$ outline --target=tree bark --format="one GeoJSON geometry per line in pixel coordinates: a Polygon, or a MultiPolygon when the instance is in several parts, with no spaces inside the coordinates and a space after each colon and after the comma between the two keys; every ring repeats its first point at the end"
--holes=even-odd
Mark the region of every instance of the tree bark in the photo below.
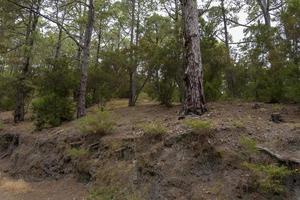
{"type": "Polygon", "coordinates": [[[203,70],[200,47],[200,30],[198,18],[197,0],[181,0],[182,9],[183,17],[184,39],[185,61],[185,72],[184,76],[185,88],[185,98],[183,108],[185,115],[192,114],[200,115],[207,111],[205,103],[204,91],[203,82],[203,70]]]}
{"type": "MultiPolygon", "coordinates": [[[[135,78],[136,74],[136,67],[134,66],[130,66],[129,73],[129,82],[130,80],[129,87],[129,101],[128,105],[131,106],[135,106],[136,87],[136,82],[135,78]]],[[[135,0],[131,0],[132,5],[131,12],[131,39],[130,43],[131,49],[131,64],[135,65],[133,61],[134,61],[134,57],[133,59],[134,54],[133,50],[134,42],[134,36],[135,18],[136,2],[135,0]]]]}
{"type": "Polygon", "coordinates": [[[259,5],[263,13],[264,18],[265,22],[265,26],[266,25],[269,27],[271,27],[271,23],[270,10],[269,12],[270,6],[270,0],[257,0],[257,2],[259,5]]]}
{"type": "Polygon", "coordinates": [[[95,64],[98,65],[99,63],[100,56],[101,44],[102,36],[101,23],[98,31],[98,36],[97,34],[98,38],[97,45],[97,49],[95,59],[95,64]]]}
{"type": "Polygon", "coordinates": [[[89,0],[88,20],[87,21],[85,33],[84,38],[84,43],[82,51],[81,70],[81,75],[79,91],[77,109],[77,119],[86,115],[86,92],[88,73],[89,58],[90,50],[90,46],[93,29],[94,21],[94,15],[95,17],[94,9],[93,0],[89,0]]]}
{"type": "MultiPolygon", "coordinates": [[[[57,25],[59,31],[58,36],[58,37],[55,50],[54,58],[57,59],[61,56],[60,55],[62,43],[63,30],[61,26],[59,26],[57,25]]],[[[59,14],[60,10],[59,9],[60,5],[59,4],[59,0],[56,0],[56,21],[59,22],[59,14]]],[[[62,27],[64,25],[64,24],[66,12],[66,6],[63,11],[61,22],[62,27]]]]}
{"type": "MultiPolygon", "coordinates": [[[[16,102],[14,114],[14,122],[17,123],[25,120],[25,101],[28,95],[28,91],[29,89],[27,85],[26,86],[26,81],[28,78],[30,71],[32,56],[32,52],[34,44],[34,34],[36,30],[38,22],[39,16],[39,15],[31,11],[29,11],[29,18],[27,26],[26,34],[25,43],[28,48],[24,53],[24,61],[22,71],[20,76],[18,80],[16,96],[16,102]]],[[[31,8],[33,10],[39,11],[41,1],[39,0],[36,4],[32,3],[31,8]]]]}
{"type": "Polygon", "coordinates": [[[226,15],[226,11],[224,3],[224,0],[221,0],[222,17],[223,20],[224,30],[225,44],[228,51],[228,55],[229,53],[229,38],[228,33],[227,22],[226,15]]]}

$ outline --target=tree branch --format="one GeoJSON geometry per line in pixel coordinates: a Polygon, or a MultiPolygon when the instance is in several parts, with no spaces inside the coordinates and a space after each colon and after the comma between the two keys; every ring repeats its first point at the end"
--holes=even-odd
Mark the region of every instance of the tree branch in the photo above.
{"type": "Polygon", "coordinates": [[[63,30],[65,31],[65,32],[76,44],[77,45],[81,48],[83,48],[82,43],[81,45],[79,41],[77,41],[77,40],[62,24],[55,20],[54,20],[47,16],[31,8],[20,4],[11,0],[6,0],[9,2],[24,9],[28,10],[42,17],[47,20],[56,24],[63,30]]]}

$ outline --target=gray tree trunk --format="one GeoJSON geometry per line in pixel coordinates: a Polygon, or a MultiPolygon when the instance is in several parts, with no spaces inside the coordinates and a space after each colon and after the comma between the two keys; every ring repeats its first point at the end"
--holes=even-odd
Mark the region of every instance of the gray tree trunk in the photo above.
{"type": "Polygon", "coordinates": [[[77,110],[77,119],[86,115],[86,92],[88,73],[89,58],[90,50],[90,46],[93,29],[94,21],[94,15],[95,17],[94,9],[93,0],[89,0],[88,20],[87,21],[85,33],[84,38],[84,44],[82,50],[81,71],[81,75],[79,91],[78,97],[77,110]]]}
{"type": "Polygon", "coordinates": [[[185,98],[183,107],[185,115],[192,114],[200,115],[207,111],[205,103],[204,91],[203,82],[203,70],[200,47],[200,30],[198,18],[197,0],[181,0],[182,9],[183,17],[183,23],[185,44],[184,48],[185,52],[185,72],[184,76],[185,88],[185,98]]]}
{"type": "Polygon", "coordinates": [[[99,63],[100,56],[101,44],[102,36],[101,23],[98,31],[98,36],[97,34],[98,38],[97,45],[97,49],[95,59],[95,64],[98,65],[99,63]]]}
{"type": "MultiPolygon", "coordinates": [[[[130,66],[129,73],[129,82],[130,80],[129,87],[129,101],[128,105],[131,106],[135,106],[136,87],[135,77],[136,73],[136,71],[135,66],[130,66]]],[[[134,36],[135,20],[136,2],[135,0],[131,0],[132,5],[131,12],[131,39],[130,44],[131,48],[133,48],[134,42],[134,36]]],[[[134,57],[133,49],[131,49],[131,64],[134,64],[133,61],[134,60],[133,55],[134,57]]]]}
{"type": "MultiPolygon", "coordinates": [[[[130,66],[129,73],[129,82],[130,80],[129,87],[129,101],[128,105],[131,106],[135,106],[136,87],[136,66],[130,66]]],[[[133,48],[134,42],[134,36],[135,20],[136,2],[136,0],[131,0],[132,5],[131,12],[131,39],[130,43],[131,47],[132,48],[133,48]]],[[[131,50],[131,64],[135,65],[133,61],[134,61],[134,57],[133,59],[134,54],[133,49],[132,49],[131,50]]]]}
{"type": "MultiPolygon", "coordinates": [[[[63,30],[61,26],[57,26],[59,31],[58,35],[57,44],[56,42],[56,47],[55,51],[54,58],[57,59],[60,57],[61,48],[62,44],[63,30]]],[[[56,21],[58,22],[60,21],[59,16],[60,8],[59,10],[60,5],[59,4],[59,0],[56,0],[56,21]]],[[[62,14],[61,25],[64,25],[65,18],[66,12],[66,7],[65,7],[62,14]]]]}
{"type": "Polygon", "coordinates": [[[265,26],[266,25],[269,27],[271,27],[271,23],[270,10],[269,12],[270,6],[270,0],[257,0],[257,2],[259,5],[263,13],[264,18],[265,22],[265,26]]]}

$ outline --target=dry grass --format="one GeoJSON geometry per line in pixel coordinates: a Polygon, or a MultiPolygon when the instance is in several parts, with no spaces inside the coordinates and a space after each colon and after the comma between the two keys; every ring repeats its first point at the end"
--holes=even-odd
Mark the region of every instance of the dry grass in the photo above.
{"type": "Polygon", "coordinates": [[[29,184],[23,180],[22,179],[18,180],[13,180],[5,178],[1,178],[0,181],[0,189],[10,192],[19,194],[20,193],[26,193],[32,191],[32,190],[29,184]]]}

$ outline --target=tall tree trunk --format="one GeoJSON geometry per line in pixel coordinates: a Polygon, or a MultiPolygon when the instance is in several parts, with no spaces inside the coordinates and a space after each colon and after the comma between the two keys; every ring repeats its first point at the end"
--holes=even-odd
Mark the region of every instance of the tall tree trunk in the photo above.
{"type": "Polygon", "coordinates": [[[265,26],[266,24],[269,28],[271,26],[271,22],[270,11],[269,12],[270,6],[270,0],[257,0],[257,2],[259,5],[263,13],[264,18],[265,22],[265,26]]]}
{"type": "MultiPolygon", "coordinates": [[[[135,77],[136,75],[136,66],[130,66],[129,73],[129,82],[130,80],[129,87],[130,87],[129,90],[130,91],[129,96],[129,106],[135,106],[136,87],[135,77]]],[[[133,56],[134,56],[133,46],[134,44],[134,37],[135,19],[136,2],[135,0],[131,0],[132,5],[131,12],[131,39],[130,43],[131,49],[131,64],[134,65],[135,65],[133,56]]]]}
{"type": "Polygon", "coordinates": [[[203,82],[203,70],[200,47],[200,30],[198,18],[197,0],[181,0],[182,7],[183,19],[185,46],[185,72],[184,76],[185,88],[185,99],[183,107],[185,115],[189,114],[193,114],[200,115],[207,111],[205,103],[204,91],[203,82]]]}
{"type": "Polygon", "coordinates": [[[223,20],[224,30],[225,44],[228,51],[228,55],[229,53],[229,38],[228,33],[227,22],[226,15],[226,11],[224,3],[224,0],[221,0],[222,17],[223,20]]]}
{"type": "Polygon", "coordinates": [[[88,20],[87,21],[84,39],[84,44],[82,48],[82,52],[81,71],[81,77],[80,81],[79,94],[77,108],[77,116],[78,118],[82,117],[86,115],[86,92],[88,73],[89,58],[90,50],[90,46],[93,29],[94,21],[94,14],[95,16],[94,9],[93,0],[89,0],[88,20]]]}
{"type": "MultiPolygon", "coordinates": [[[[40,16],[32,11],[29,11],[29,18],[27,26],[25,43],[27,48],[26,49],[24,53],[24,61],[23,66],[20,77],[19,76],[17,87],[16,98],[16,102],[14,114],[14,122],[17,123],[23,121],[24,121],[25,115],[25,101],[28,96],[29,87],[26,84],[26,80],[27,80],[30,73],[31,68],[32,52],[34,44],[34,34],[36,30],[38,22],[39,17],[40,16]]],[[[36,4],[32,3],[31,8],[33,10],[39,11],[41,1],[39,0],[36,4]]]]}
{"type": "MultiPolygon", "coordinates": [[[[61,56],[60,55],[62,43],[63,30],[62,30],[61,26],[58,26],[59,34],[58,32],[58,37],[55,50],[54,58],[57,59],[61,56]]],[[[56,21],[59,22],[59,14],[60,10],[59,9],[60,5],[59,4],[59,0],[56,0],[56,21]]],[[[64,25],[65,18],[66,12],[66,6],[63,11],[62,18],[60,24],[63,25],[64,25]]]]}
{"type": "Polygon", "coordinates": [[[234,87],[235,83],[235,78],[233,70],[233,66],[231,62],[230,50],[229,39],[229,35],[228,30],[226,13],[225,4],[225,0],[221,0],[221,8],[222,14],[223,26],[225,42],[227,57],[227,67],[225,71],[225,75],[227,84],[228,92],[230,92],[233,98],[234,97],[236,96],[234,87]]]}
{"type": "Polygon", "coordinates": [[[101,23],[98,31],[98,36],[97,34],[98,38],[97,45],[97,49],[95,59],[95,64],[97,65],[99,64],[100,54],[101,46],[102,32],[101,23]]]}

